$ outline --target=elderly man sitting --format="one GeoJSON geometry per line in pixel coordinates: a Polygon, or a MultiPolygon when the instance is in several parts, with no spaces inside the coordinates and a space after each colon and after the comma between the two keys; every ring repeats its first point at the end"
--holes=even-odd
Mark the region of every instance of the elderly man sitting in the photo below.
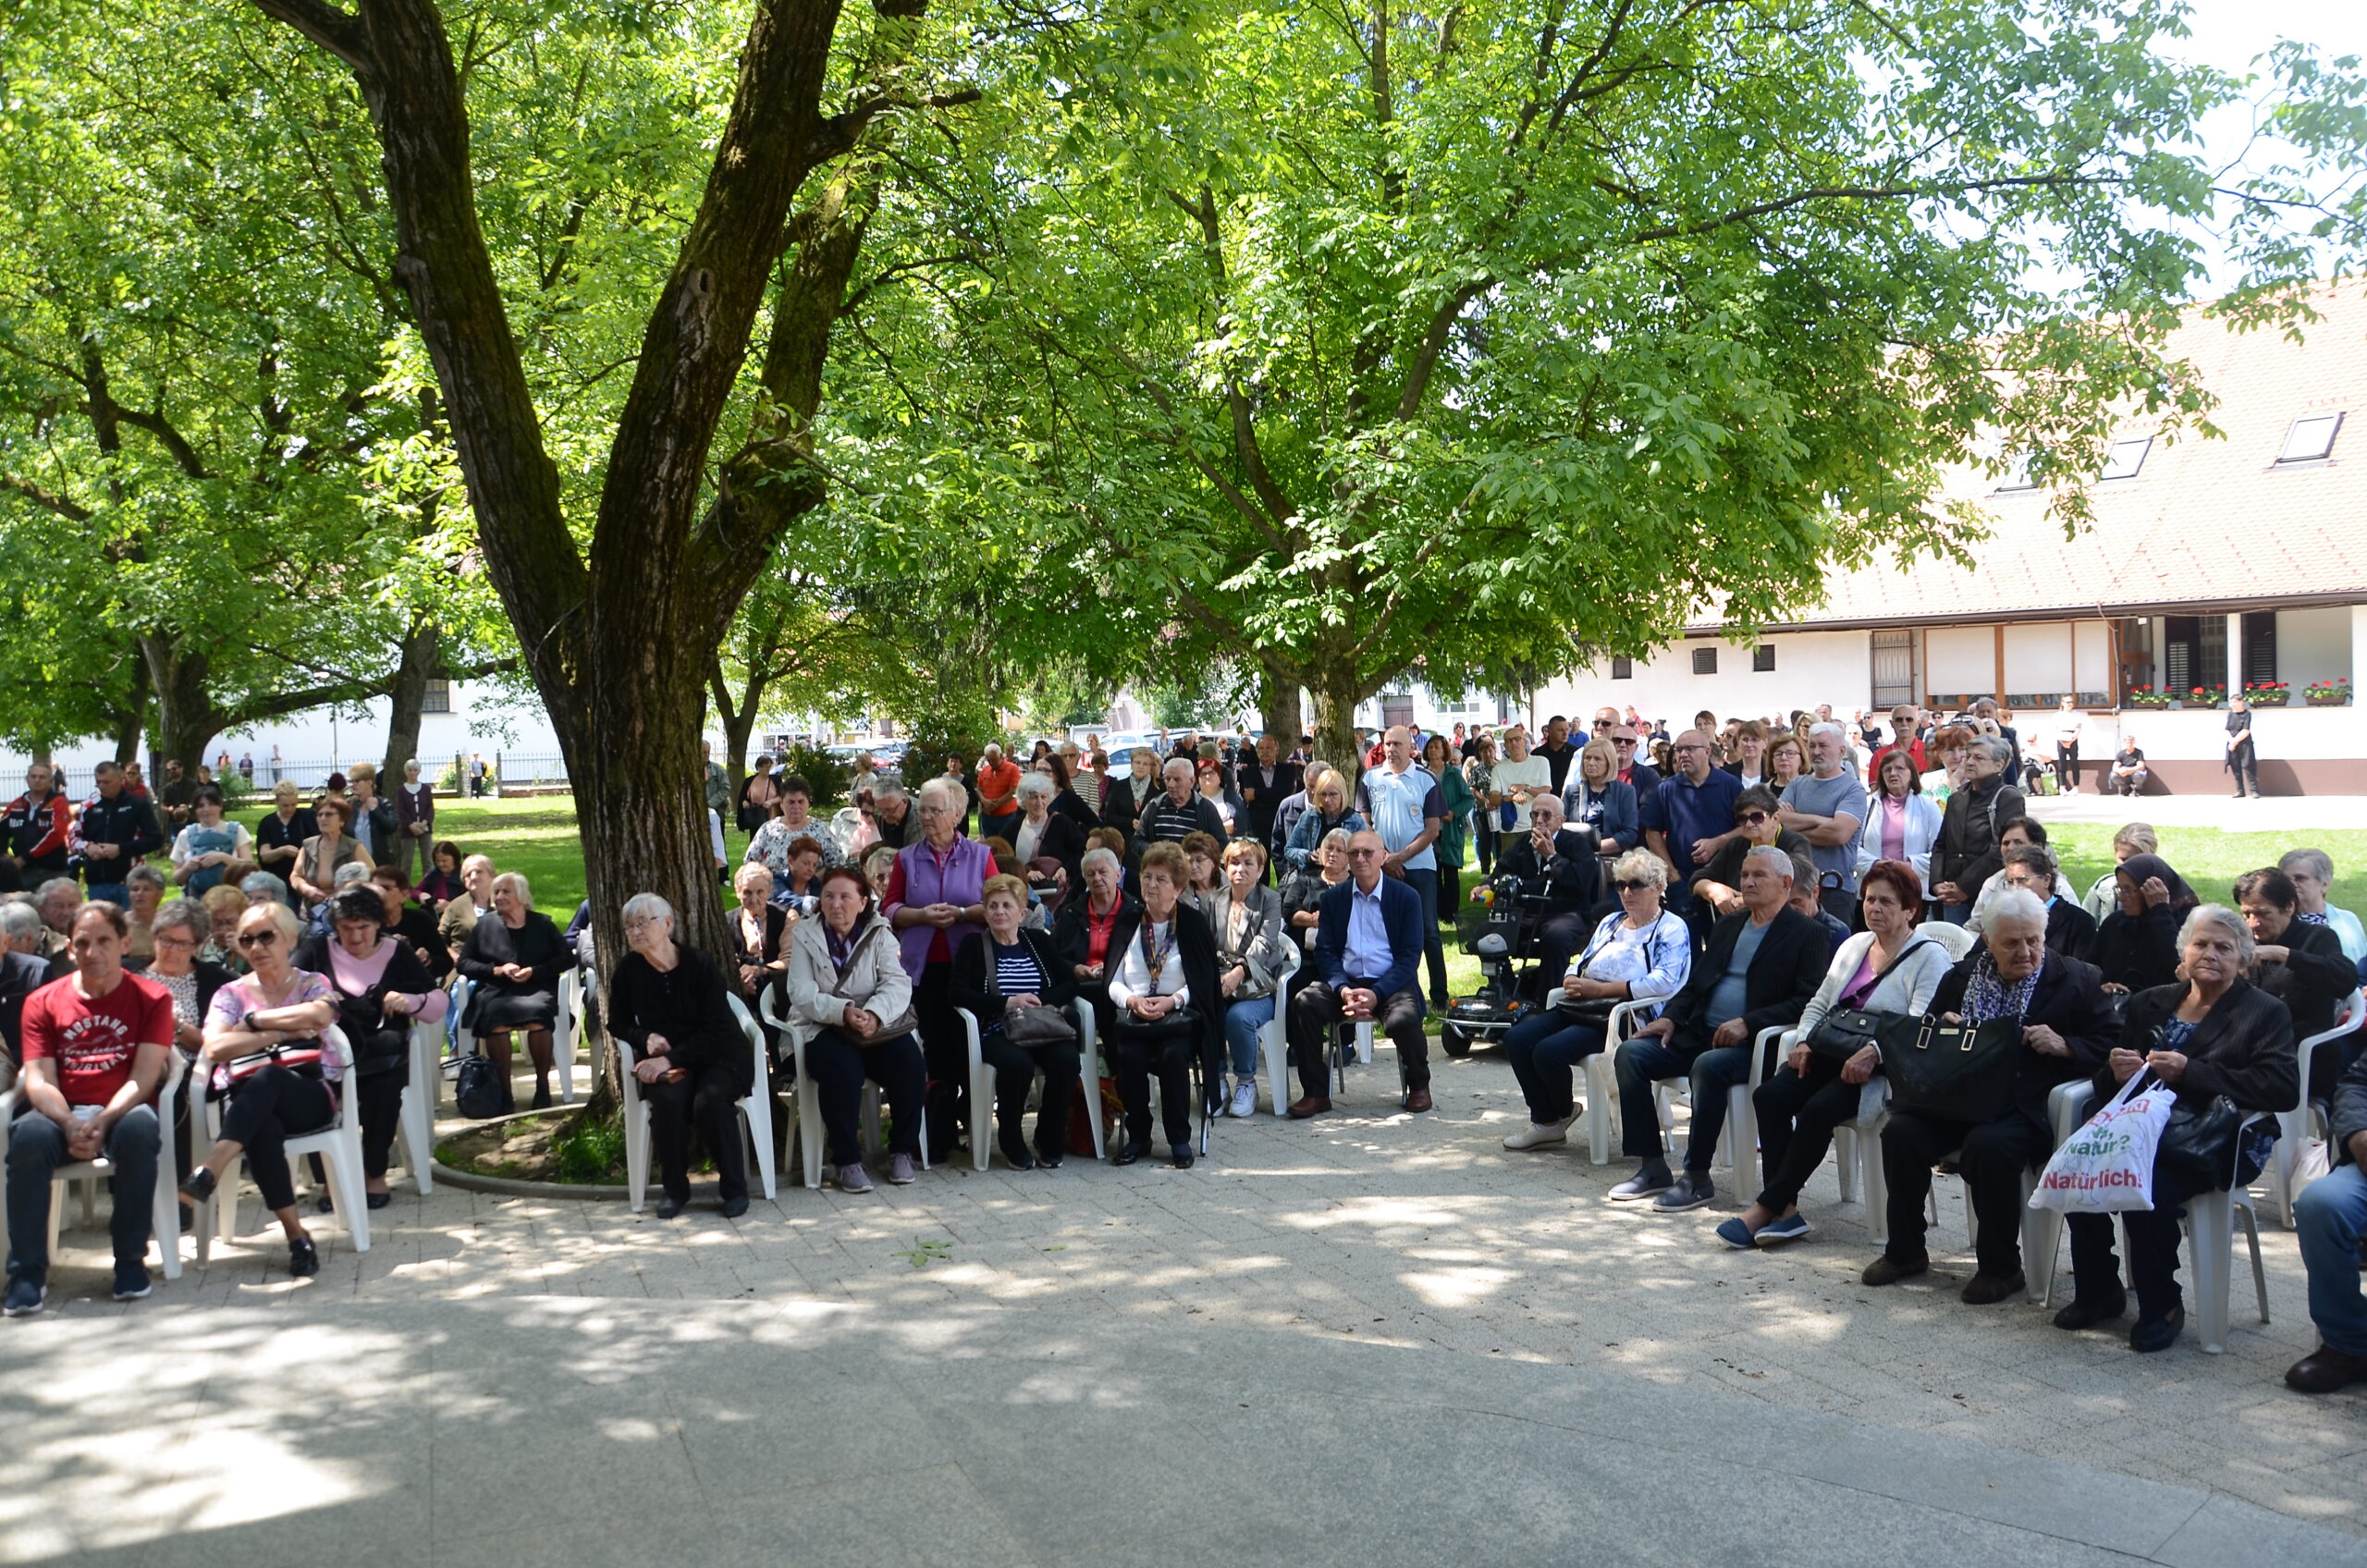
{"type": "MultiPolygon", "coordinates": [[[[1560,976],[1590,933],[1589,913],[1602,897],[1600,864],[1586,835],[1564,826],[1564,804],[1559,796],[1540,795],[1530,803],[1530,831],[1525,838],[1505,839],[1500,851],[1500,874],[1519,877],[1524,893],[1546,899],[1538,934],[1541,962],[1538,974],[1547,977],[1560,976]]],[[[1474,889],[1475,901],[1483,895],[1483,889],[1474,889]]]]}
{"type": "Polygon", "coordinates": [[[1303,1095],[1287,1109],[1289,1117],[1299,1120],[1330,1110],[1331,1031],[1341,1023],[1375,1022],[1396,1047],[1406,1087],[1404,1109],[1416,1114],[1432,1109],[1418,971],[1423,952],[1422,900],[1405,882],[1382,874],[1387,851],[1379,834],[1368,829],[1355,833],[1350,842],[1350,876],[1320,896],[1313,977],[1292,998],[1291,1024],[1303,1095]]]}
{"type": "Polygon", "coordinates": [[[2308,1276],[2310,1313],[2320,1335],[2320,1346],[2286,1371],[2287,1386],[2306,1393],[2328,1393],[2367,1378],[2367,1295],[2362,1294],[2358,1248],[2362,1234],[2367,1234],[2367,1055],[2362,1055],[2342,1074],[2332,1101],[2329,1142],[2336,1168],[2305,1188],[2295,1201],[2295,1224],[2308,1276]]]}
{"type": "Polygon", "coordinates": [[[1613,1202],[1653,1198],[1656,1211],[1674,1212],[1702,1207],[1715,1196],[1709,1169],[1726,1110],[1728,1090],[1749,1080],[1749,1054],[1760,1030],[1796,1023],[1823,978],[1833,950],[1821,926],[1789,906],[1796,874],[1792,856],[1771,845],[1749,851],[1740,872],[1744,909],[1717,922],[1686,984],[1662,1014],[1619,1047],[1614,1059],[1625,1153],[1642,1161],[1637,1174],[1611,1189],[1613,1202]],[[1652,1084],[1677,1076],[1690,1077],[1691,1116],[1684,1175],[1673,1180],[1667,1165],[1652,1084]]]}

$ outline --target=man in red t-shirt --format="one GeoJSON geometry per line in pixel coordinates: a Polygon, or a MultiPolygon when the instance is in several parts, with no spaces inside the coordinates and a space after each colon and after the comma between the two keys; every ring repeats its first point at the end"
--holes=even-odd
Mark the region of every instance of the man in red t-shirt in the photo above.
{"type": "Polygon", "coordinates": [[[24,1103],[7,1135],[8,1280],[0,1311],[12,1317],[40,1312],[45,1301],[52,1178],[59,1167],[104,1156],[114,1168],[116,1200],[111,1230],[116,1266],[114,1300],[139,1300],[151,1291],[145,1264],[162,1133],[153,1101],[166,1072],[175,1027],[171,999],[163,986],[121,968],[129,921],[118,906],[94,901],[77,913],[70,937],[78,972],[44,986],[27,1000],[21,1019],[24,1103]]]}

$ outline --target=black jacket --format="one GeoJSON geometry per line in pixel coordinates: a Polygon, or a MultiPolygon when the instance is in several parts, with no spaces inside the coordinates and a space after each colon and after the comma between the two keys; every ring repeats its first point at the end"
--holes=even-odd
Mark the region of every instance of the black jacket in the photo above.
{"type": "MultiPolygon", "coordinates": [[[[1212,1075],[1220,1069],[1223,1046],[1222,1024],[1224,1014],[1213,933],[1202,913],[1179,900],[1173,917],[1176,949],[1184,965],[1184,978],[1191,995],[1191,1008],[1199,1023],[1199,1051],[1205,1072],[1212,1075]]],[[[1110,933],[1109,975],[1115,976],[1119,957],[1136,938],[1146,911],[1137,900],[1123,909],[1110,933]]],[[[1107,978],[1098,986],[1106,998],[1107,978]]]]}
{"type": "MultiPolygon", "coordinates": [[[[2101,989],[2101,976],[2093,965],[2050,950],[2045,954],[2031,1001],[2022,1019],[2024,1026],[2046,1025],[2061,1035],[2072,1053],[2067,1059],[2026,1048],[2017,1053],[2014,1096],[2017,1112],[2046,1125],[2048,1096],[2057,1084],[2101,1072],[2118,1034],[2101,989]]],[[[1961,1011],[1968,986],[1986,954],[1978,949],[1944,974],[1926,1011],[1935,1017],[1961,1011]]]]}
{"type": "Polygon", "coordinates": [[[1527,893],[1545,895],[1549,899],[1548,913],[1590,910],[1601,896],[1601,870],[1588,835],[1564,827],[1554,835],[1554,856],[1541,868],[1529,833],[1502,838],[1496,857],[1499,873],[1519,877],[1527,893]]]}
{"type": "Polygon", "coordinates": [[[1283,760],[1275,764],[1271,784],[1264,783],[1260,767],[1253,758],[1237,768],[1234,780],[1246,819],[1242,827],[1243,836],[1251,836],[1263,845],[1271,838],[1276,811],[1282,801],[1303,789],[1303,771],[1299,766],[1283,760]]]}
{"type": "MultiPolygon", "coordinates": [[[[1051,858],[1059,861],[1066,871],[1070,890],[1082,889],[1081,858],[1086,850],[1085,830],[1069,815],[1055,810],[1049,813],[1043,831],[1036,846],[1034,858],[1051,858]]],[[[1018,838],[1015,828],[1012,839],[1015,849],[1018,838]]]]}
{"type": "Polygon", "coordinates": [[[1164,786],[1157,774],[1144,782],[1149,793],[1138,796],[1135,790],[1136,781],[1130,771],[1123,776],[1112,775],[1106,787],[1102,811],[1102,825],[1117,828],[1132,840],[1137,833],[1143,813],[1149,801],[1164,793],[1164,786]]]}
{"type": "MultiPolygon", "coordinates": [[[[2197,1026],[2183,1050],[2189,1061],[2177,1090],[2180,1102],[2199,1105],[2222,1093],[2245,1111],[2289,1110],[2300,1099],[2296,1044],[2291,1018],[2283,1002],[2239,977],[2197,1026]]],[[[2189,992],[2184,983],[2155,987],[2131,996],[2119,1047],[2142,1054],[2156,1047],[2156,1035],[2189,992]]],[[[2093,1075],[2099,1099],[2109,1097],[2120,1088],[2107,1066],[2093,1075]]]]}
{"type": "Polygon", "coordinates": [[[713,1072],[744,1096],[753,1086],[754,1055],[729,1003],[730,987],[720,969],[702,949],[678,943],[679,962],[671,972],[661,974],[638,953],[630,951],[614,967],[607,988],[607,1029],[630,1047],[637,1061],[652,1032],[663,1036],[668,1047],[666,1061],[713,1072]]]}
{"type": "Polygon", "coordinates": [[[1049,808],[1053,815],[1074,822],[1082,834],[1088,833],[1102,825],[1098,816],[1072,788],[1064,788],[1055,793],[1049,808]]]}
{"type": "Polygon", "coordinates": [[[2026,814],[2025,799],[2021,791],[2005,783],[2003,774],[1993,776],[1986,788],[1970,787],[1954,790],[1944,807],[1940,835],[1934,849],[1931,883],[1955,882],[1970,897],[2003,866],[2002,856],[1997,845],[1998,827],[2026,814]]]}
{"type": "Polygon", "coordinates": [[[438,988],[407,939],[386,934],[381,940],[393,940],[396,949],[376,984],[358,996],[346,992],[335,980],[330,954],[334,937],[311,936],[300,942],[291,958],[294,967],[320,974],[327,982],[338,1011],[338,1023],[355,1054],[355,1072],[369,1076],[402,1065],[408,1059],[410,1021],[390,1021],[384,1011],[384,998],[390,993],[426,994],[438,988]]]}
{"type": "Polygon", "coordinates": [[[2166,904],[2149,908],[2134,919],[2116,908],[2104,918],[2084,956],[2100,970],[2104,983],[2121,985],[2132,993],[2175,984],[2179,959],[2176,938],[2183,917],[2166,904]]]}
{"type": "Polygon", "coordinates": [[[85,881],[119,882],[137,861],[163,848],[166,840],[150,801],[134,795],[128,788],[119,790],[112,802],[95,793],[80,810],[79,834],[82,843],[119,845],[124,852],[108,860],[84,863],[82,869],[85,881]]]}
{"type": "Polygon", "coordinates": [[[903,819],[899,823],[891,825],[875,812],[874,821],[880,841],[899,850],[922,840],[924,837],[916,798],[907,795],[903,819]]]}
{"type": "Polygon", "coordinates": [[[2286,962],[2256,965],[2247,977],[2263,990],[2287,1004],[2296,1038],[2312,1036],[2332,1028],[2340,1002],[2360,986],[2358,974],[2333,928],[2295,920],[2290,923],[2279,941],[2289,950],[2286,962]]]}
{"type": "MultiPolygon", "coordinates": [[[[950,973],[950,995],[953,1007],[968,1010],[979,1021],[982,1035],[999,1025],[1002,1011],[1000,997],[987,994],[987,955],[992,946],[990,935],[983,930],[972,934],[955,953],[950,973]]],[[[1044,1005],[1063,1009],[1079,991],[1071,964],[1061,959],[1049,935],[1022,926],[1018,934],[1021,944],[1045,971],[1047,983],[1039,997],[1044,1005]]]]}
{"type": "Polygon", "coordinates": [[[49,965],[38,955],[0,949],[0,1047],[11,1062],[21,1064],[20,1034],[21,1012],[31,994],[49,981],[49,965]]]}
{"type": "MultiPolygon", "coordinates": [[[[1765,1028],[1796,1023],[1823,979],[1831,962],[1832,947],[1821,925],[1786,906],[1779,911],[1764,933],[1746,975],[1745,1009],[1740,1018],[1752,1038],[1765,1028]]],[[[1671,1000],[1664,1013],[1676,1026],[1671,1041],[1679,1050],[1706,1048],[1711,1033],[1703,1017],[1712,994],[1732,959],[1739,936],[1751,917],[1748,910],[1717,921],[1703,953],[1695,960],[1686,986],[1671,1000]]]]}
{"type": "MultiPolygon", "coordinates": [[[[1062,965],[1073,987],[1081,985],[1074,977],[1074,968],[1086,963],[1090,937],[1088,897],[1080,884],[1073,896],[1064,900],[1053,922],[1050,939],[1054,956],[1062,965]]],[[[1111,937],[1114,944],[1119,925],[1130,930],[1138,919],[1139,900],[1122,889],[1119,891],[1111,937]]],[[[1106,991],[1097,988],[1086,993],[1098,1012],[1106,1014],[1108,1008],[1106,991]]]]}
{"type": "Polygon", "coordinates": [[[2096,920],[2076,900],[2059,896],[2049,902],[2044,941],[2048,950],[2075,959],[2089,950],[2094,940],[2097,929],[2096,920]]]}

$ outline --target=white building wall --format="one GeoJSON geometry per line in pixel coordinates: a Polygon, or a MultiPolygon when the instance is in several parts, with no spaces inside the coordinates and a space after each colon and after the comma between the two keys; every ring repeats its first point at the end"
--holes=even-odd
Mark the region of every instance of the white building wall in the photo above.
{"type": "Polygon", "coordinates": [[[1754,671],[1751,648],[1720,640],[1688,639],[1634,663],[1630,679],[1613,679],[1609,662],[1539,688],[1534,695],[1532,720],[1538,724],[1557,712],[1577,719],[1602,705],[1635,706],[1648,717],[1666,721],[1674,731],[1689,724],[1695,712],[1707,707],[1723,720],[1735,717],[1764,717],[1829,703],[1843,717],[1870,704],[1871,677],[1870,646],[1865,631],[1778,633],[1766,640],[1775,655],[1772,671],[1754,671]],[[1716,650],[1716,674],[1694,674],[1693,651],[1701,647],[1716,650]]]}
{"type": "Polygon", "coordinates": [[[2352,678],[2357,652],[2352,645],[2353,608],[2348,606],[2324,608],[2278,612],[2276,624],[2277,678],[2291,687],[2297,702],[2304,686],[2311,682],[2352,678]]]}

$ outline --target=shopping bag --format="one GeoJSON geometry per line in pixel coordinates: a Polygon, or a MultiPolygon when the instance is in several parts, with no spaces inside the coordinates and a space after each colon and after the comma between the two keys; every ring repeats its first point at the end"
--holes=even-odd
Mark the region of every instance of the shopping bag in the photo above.
{"type": "Polygon", "coordinates": [[[2045,1167],[2029,1202],[2031,1208],[2051,1208],[2061,1212],[2104,1214],[2152,1209],[2151,1184],[2157,1145],[2176,1102],[2176,1091],[2142,1070],[2130,1077],[2118,1093],[2056,1149],[2045,1167]]]}

